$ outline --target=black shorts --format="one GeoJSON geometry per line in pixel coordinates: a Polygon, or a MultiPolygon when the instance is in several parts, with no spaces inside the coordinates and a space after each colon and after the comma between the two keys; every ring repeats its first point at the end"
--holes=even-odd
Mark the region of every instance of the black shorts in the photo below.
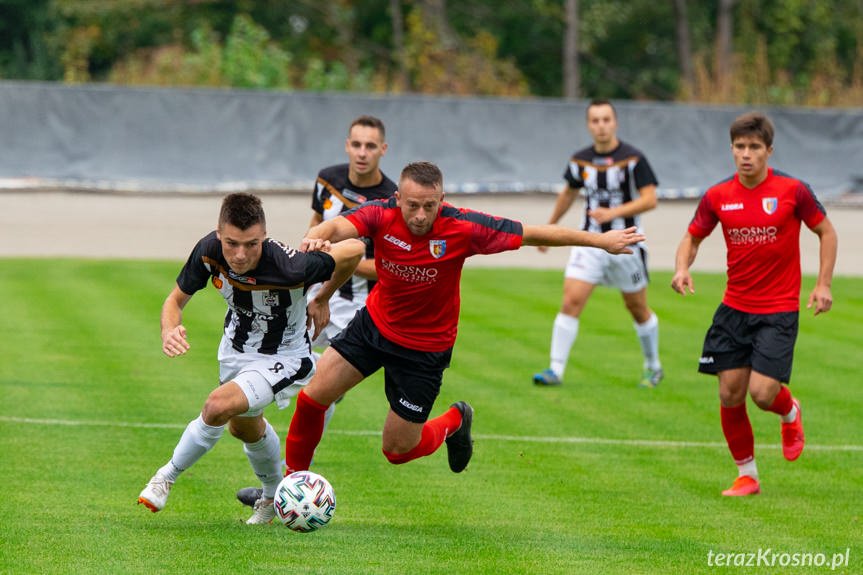
{"type": "Polygon", "coordinates": [[[776,379],[783,383],[789,383],[791,374],[794,348],[798,331],[798,311],[763,314],[747,313],[732,308],[722,303],[713,317],[713,322],[705,337],[702,355],[699,361],[699,372],[713,374],[730,369],[748,367],[757,372],[776,379]]]}
{"type": "Polygon", "coordinates": [[[366,377],[384,367],[385,390],[391,409],[402,418],[411,422],[424,423],[428,418],[441,386],[443,372],[450,364],[452,348],[439,352],[427,352],[415,350],[396,344],[383,336],[373,322],[366,308],[361,308],[341,333],[331,340],[330,345],[346,360],[366,377]]]}

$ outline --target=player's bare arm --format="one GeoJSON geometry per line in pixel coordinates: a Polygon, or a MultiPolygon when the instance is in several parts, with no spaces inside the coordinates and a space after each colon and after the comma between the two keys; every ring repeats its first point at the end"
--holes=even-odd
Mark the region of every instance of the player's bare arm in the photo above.
{"type": "Polygon", "coordinates": [[[310,221],[309,228],[311,228],[319,224],[323,221],[323,215],[317,212],[313,212],[313,213],[312,217],[310,221]]]}
{"type": "Polygon", "coordinates": [[[182,311],[192,296],[182,291],[176,284],[164,302],[160,318],[162,349],[164,353],[170,357],[185,354],[190,347],[186,335],[186,330],[182,323],[182,311]]]}
{"type": "Polygon", "coordinates": [[[342,216],[336,216],[313,227],[308,230],[300,245],[300,251],[308,252],[311,251],[325,251],[329,242],[339,242],[346,239],[358,238],[358,233],[356,227],[348,220],[342,216]]]}
{"type": "Polygon", "coordinates": [[[316,339],[320,333],[329,322],[329,300],[338,288],[351,277],[365,252],[365,244],[357,239],[348,239],[331,245],[329,251],[335,262],[335,268],[330,279],[323,283],[320,290],[316,296],[308,302],[307,313],[307,328],[314,323],[315,329],[312,339],[316,339]]]}
{"type": "Polygon", "coordinates": [[[812,228],[813,233],[818,235],[820,243],[820,261],[819,272],[815,287],[810,294],[807,305],[807,309],[814,309],[814,315],[829,311],[832,307],[832,294],[831,289],[833,272],[838,250],[838,237],[831,221],[826,216],[819,224],[812,228]]]}
{"type": "Polygon", "coordinates": [[[589,216],[600,224],[609,222],[616,218],[622,218],[634,216],[654,209],[658,204],[655,185],[651,184],[638,189],[640,197],[616,207],[610,208],[599,207],[588,211],[589,216]]]}
{"type": "Polygon", "coordinates": [[[627,246],[632,245],[645,240],[644,235],[638,232],[635,226],[622,230],[611,230],[601,234],[571,229],[556,225],[540,225],[536,226],[523,226],[522,245],[549,246],[571,246],[578,245],[602,248],[612,254],[633,253],[627,246]]]}
{"type": "Polygon", "coordinates": [[[377,280],[378,277],[375,265],[374,259],[362,259],[353,274],[364,279],[371,280],[377,280]]]}
{"type": "Polygon", "coordinates": [[[687,289],[690,293],[694,293],[694,287],[692,278],[689,272],[690,267],[694,261],[700,244],[704,238],[696,238],[687,232],[681,242],[676,253],[675,264],[675,272],[671,284],[672,289],[683,296],[687,295],[687,289]]]}
{"type": "MultiPolygon", "coordinates": [[[[551,217],[549,219],[548,224],[552,225],[557,224],[560,220],[567,212],[575,201],[577,197],[578,190],[575,189],[568,185],[559,194],[556,200],[551,217]]],[[[539,245],[538,248],[540,252],[545,252],[548,250],[548,246],[544,245],[539,245]]]]}

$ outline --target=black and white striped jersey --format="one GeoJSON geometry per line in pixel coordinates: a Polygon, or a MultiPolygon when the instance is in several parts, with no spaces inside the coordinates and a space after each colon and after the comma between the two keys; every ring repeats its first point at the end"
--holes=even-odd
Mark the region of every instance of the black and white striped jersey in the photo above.
{"type": "Polygon", "coordinates": [[[591,146],[576,152],[571,158],[563,175],[570,187],[577,190],[582,187],[585,191],[585,210],[582,221],[581,229],[592,232],[603,232],[613,229],[621,229],[634,226],[641,232],[640,219],[639,215],[623,218],[617,218],[602,225],[587,216],[587,211],[599,207],[615,207],[639,198],[639,189],[649,185],[656,185],[658,182],[645,156],[636,148],[622,141],[616,149],[608,153],[600,154],[591,146]]]}
{"type": "MultiPolygon", "coordinates": [[[[397,189],[397,185],[384,174],[381,182],[375,186],[361,187],[352,184],[349,179],[349,164],[345,163],[323,168],[318,174],[312,198],[312,209],[322,216],[323,222],[358,206],[363,202],[390,198],[397,189]]],[[[365,299],[375,282],[355,275],[338,290],[339,296],[349,301],[357,301],[364,303],[365,299]]],[[[374,259],[374,247],[372,241],[368,239],[365,258],[374,259]]]]}
{"type": "Polygon", "coordinates": [[[257,268],[242,276],[231,270],[222,252],[221,244],[214,230],[198,242],[177,278],[177,285],[185,293],[191,295],[204,288],[209,280],[218,289],[228,306],[223,330],[235,350],[248,353],[279,354],[308,351],[310,347],[306,329],[306,290],[311,284],[329,280],[336,264],[330,255],[322,252],[302,253],[270,238],[263,241],[261,258],[257,268]]]}

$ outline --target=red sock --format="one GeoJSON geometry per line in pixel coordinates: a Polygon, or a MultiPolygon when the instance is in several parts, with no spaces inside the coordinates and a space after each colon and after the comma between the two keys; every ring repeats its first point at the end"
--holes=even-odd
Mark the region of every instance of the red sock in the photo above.
{"type": "Polygon", "coordinates": [[[792,400],[793,398],[789,388],[785,385],[781,385],[780,390],[774,401],[767,410],[783,416],[789,413],[793,406],[792,400]]]}
{"type": "Polygon", "coordinates": [[[395,454],[382,450],[388,461],[394,464],[402,464],[417,458],[434,453],[444,442],[448,434],[457,429],[461,424],[461,413],[456,407],[451,407],[448,411],[434,419],[427,421],[423,426],[420,442],[408,452],[403,454],[395,454]]]}
{"type": "Polygon", "coordinates": [[[296,471],[307,470],[310,465],[314,452],[322,437],[324,426],[324,416],[328,406],[317,403],[306,395],[305,390],[301,390],[297,396],[295,414],[294,412],[286,439],[285,458],[288,474],[296,471]]]}
{"type": "Polygon", "coordinates": [[[754,457],[754,438],[750,421],[746,411],[746,402],[738,406],[729,408],[721,406],[721,419],[722,429],[732,456],[737,464],[745,463],[754,457]]]}

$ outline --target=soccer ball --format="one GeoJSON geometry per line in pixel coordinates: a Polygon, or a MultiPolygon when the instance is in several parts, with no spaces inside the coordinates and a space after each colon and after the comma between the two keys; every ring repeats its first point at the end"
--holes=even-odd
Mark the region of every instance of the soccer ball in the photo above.
{"type": "Polygon", "coordinates": [[[308,471],[298,471],[290,474],[283,478],[277,488],[273,504],[275,509],[276,517],[286,526],[295,531],[304,532],[314,531],[326,525],[333,517],[336,505],[335,493],[331,484],[321,475],[308,471]]]}

